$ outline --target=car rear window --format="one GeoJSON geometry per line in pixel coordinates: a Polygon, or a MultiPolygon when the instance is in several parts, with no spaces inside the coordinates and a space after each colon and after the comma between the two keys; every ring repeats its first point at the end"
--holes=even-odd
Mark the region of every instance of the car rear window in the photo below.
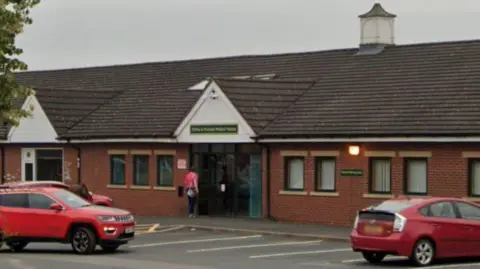
{"type": "Polygon", "coordinates": [[[422,200],[416,199],[417,200],[393,201],[386,201],[379,204],[373,206],[369,208],[370,210],[387,211],[393,213],[397,213],[409,208],[421,202],[422,202],[422,200]]]}

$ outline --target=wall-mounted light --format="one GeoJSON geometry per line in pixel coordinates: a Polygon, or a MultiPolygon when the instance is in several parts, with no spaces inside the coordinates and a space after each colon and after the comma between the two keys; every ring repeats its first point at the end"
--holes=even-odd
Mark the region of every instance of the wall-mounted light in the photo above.
{"type": "Polygon", "coordinates": [[[356,156],[359,155],[360,151],[360,150],[359,146],[355,145],[350,145],[348,149],[349,150],[349,154],[352,155],[356,156]]]}

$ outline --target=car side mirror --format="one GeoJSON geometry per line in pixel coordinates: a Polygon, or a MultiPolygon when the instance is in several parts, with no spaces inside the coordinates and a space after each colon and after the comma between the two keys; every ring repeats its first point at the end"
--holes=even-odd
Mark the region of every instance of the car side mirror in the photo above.
{"type": "Polygon", "coordinates": [[[53,203],[50,205],[50,209],[57,211],[59,211],[63,210],[63,209],[62,205],[61,205],[57,203],[53,203]]]}

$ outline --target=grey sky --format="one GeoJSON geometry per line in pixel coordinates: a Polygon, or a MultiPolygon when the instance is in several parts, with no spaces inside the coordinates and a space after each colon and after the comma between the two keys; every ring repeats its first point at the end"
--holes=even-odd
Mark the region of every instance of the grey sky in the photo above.
{"type": "MultiPolygon", "coordinates": [[[[373,4],[374,0],[44,0],[33,11],[34,23],[16,40],[25,52],[22,57],[32,70],[51,69],[197,58],[234,55],[291,52],[356,47],[359,41],[359,22],[356,16],[369,10],[373,4]]],[[[399,44],[480,38],[480,0],[379,0],[386,10],[397,15],[396,28],[396,43],[399,44]]]]}

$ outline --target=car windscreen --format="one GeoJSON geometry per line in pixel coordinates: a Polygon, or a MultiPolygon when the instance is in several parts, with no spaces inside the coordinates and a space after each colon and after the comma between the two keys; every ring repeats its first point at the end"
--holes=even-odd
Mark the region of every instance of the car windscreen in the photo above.
{"type": "Polygon", "coordinates": [[[90,203],[77,195],[69,191],[61,190],[54,192],[52,195],[58,199],[59,199],[65,203],[72,208],[78,208],[88,206],[90,205],[90,203]]]}
{"type": "Polygon", "coordinates": [[[385,211],[393,213],[397,213],[409,208],[423,201],[419,199],[415,199],[417,200],[411,200],[391,201],[386,201],[368,208],[369,210],[380,211],[385,211]]]}

